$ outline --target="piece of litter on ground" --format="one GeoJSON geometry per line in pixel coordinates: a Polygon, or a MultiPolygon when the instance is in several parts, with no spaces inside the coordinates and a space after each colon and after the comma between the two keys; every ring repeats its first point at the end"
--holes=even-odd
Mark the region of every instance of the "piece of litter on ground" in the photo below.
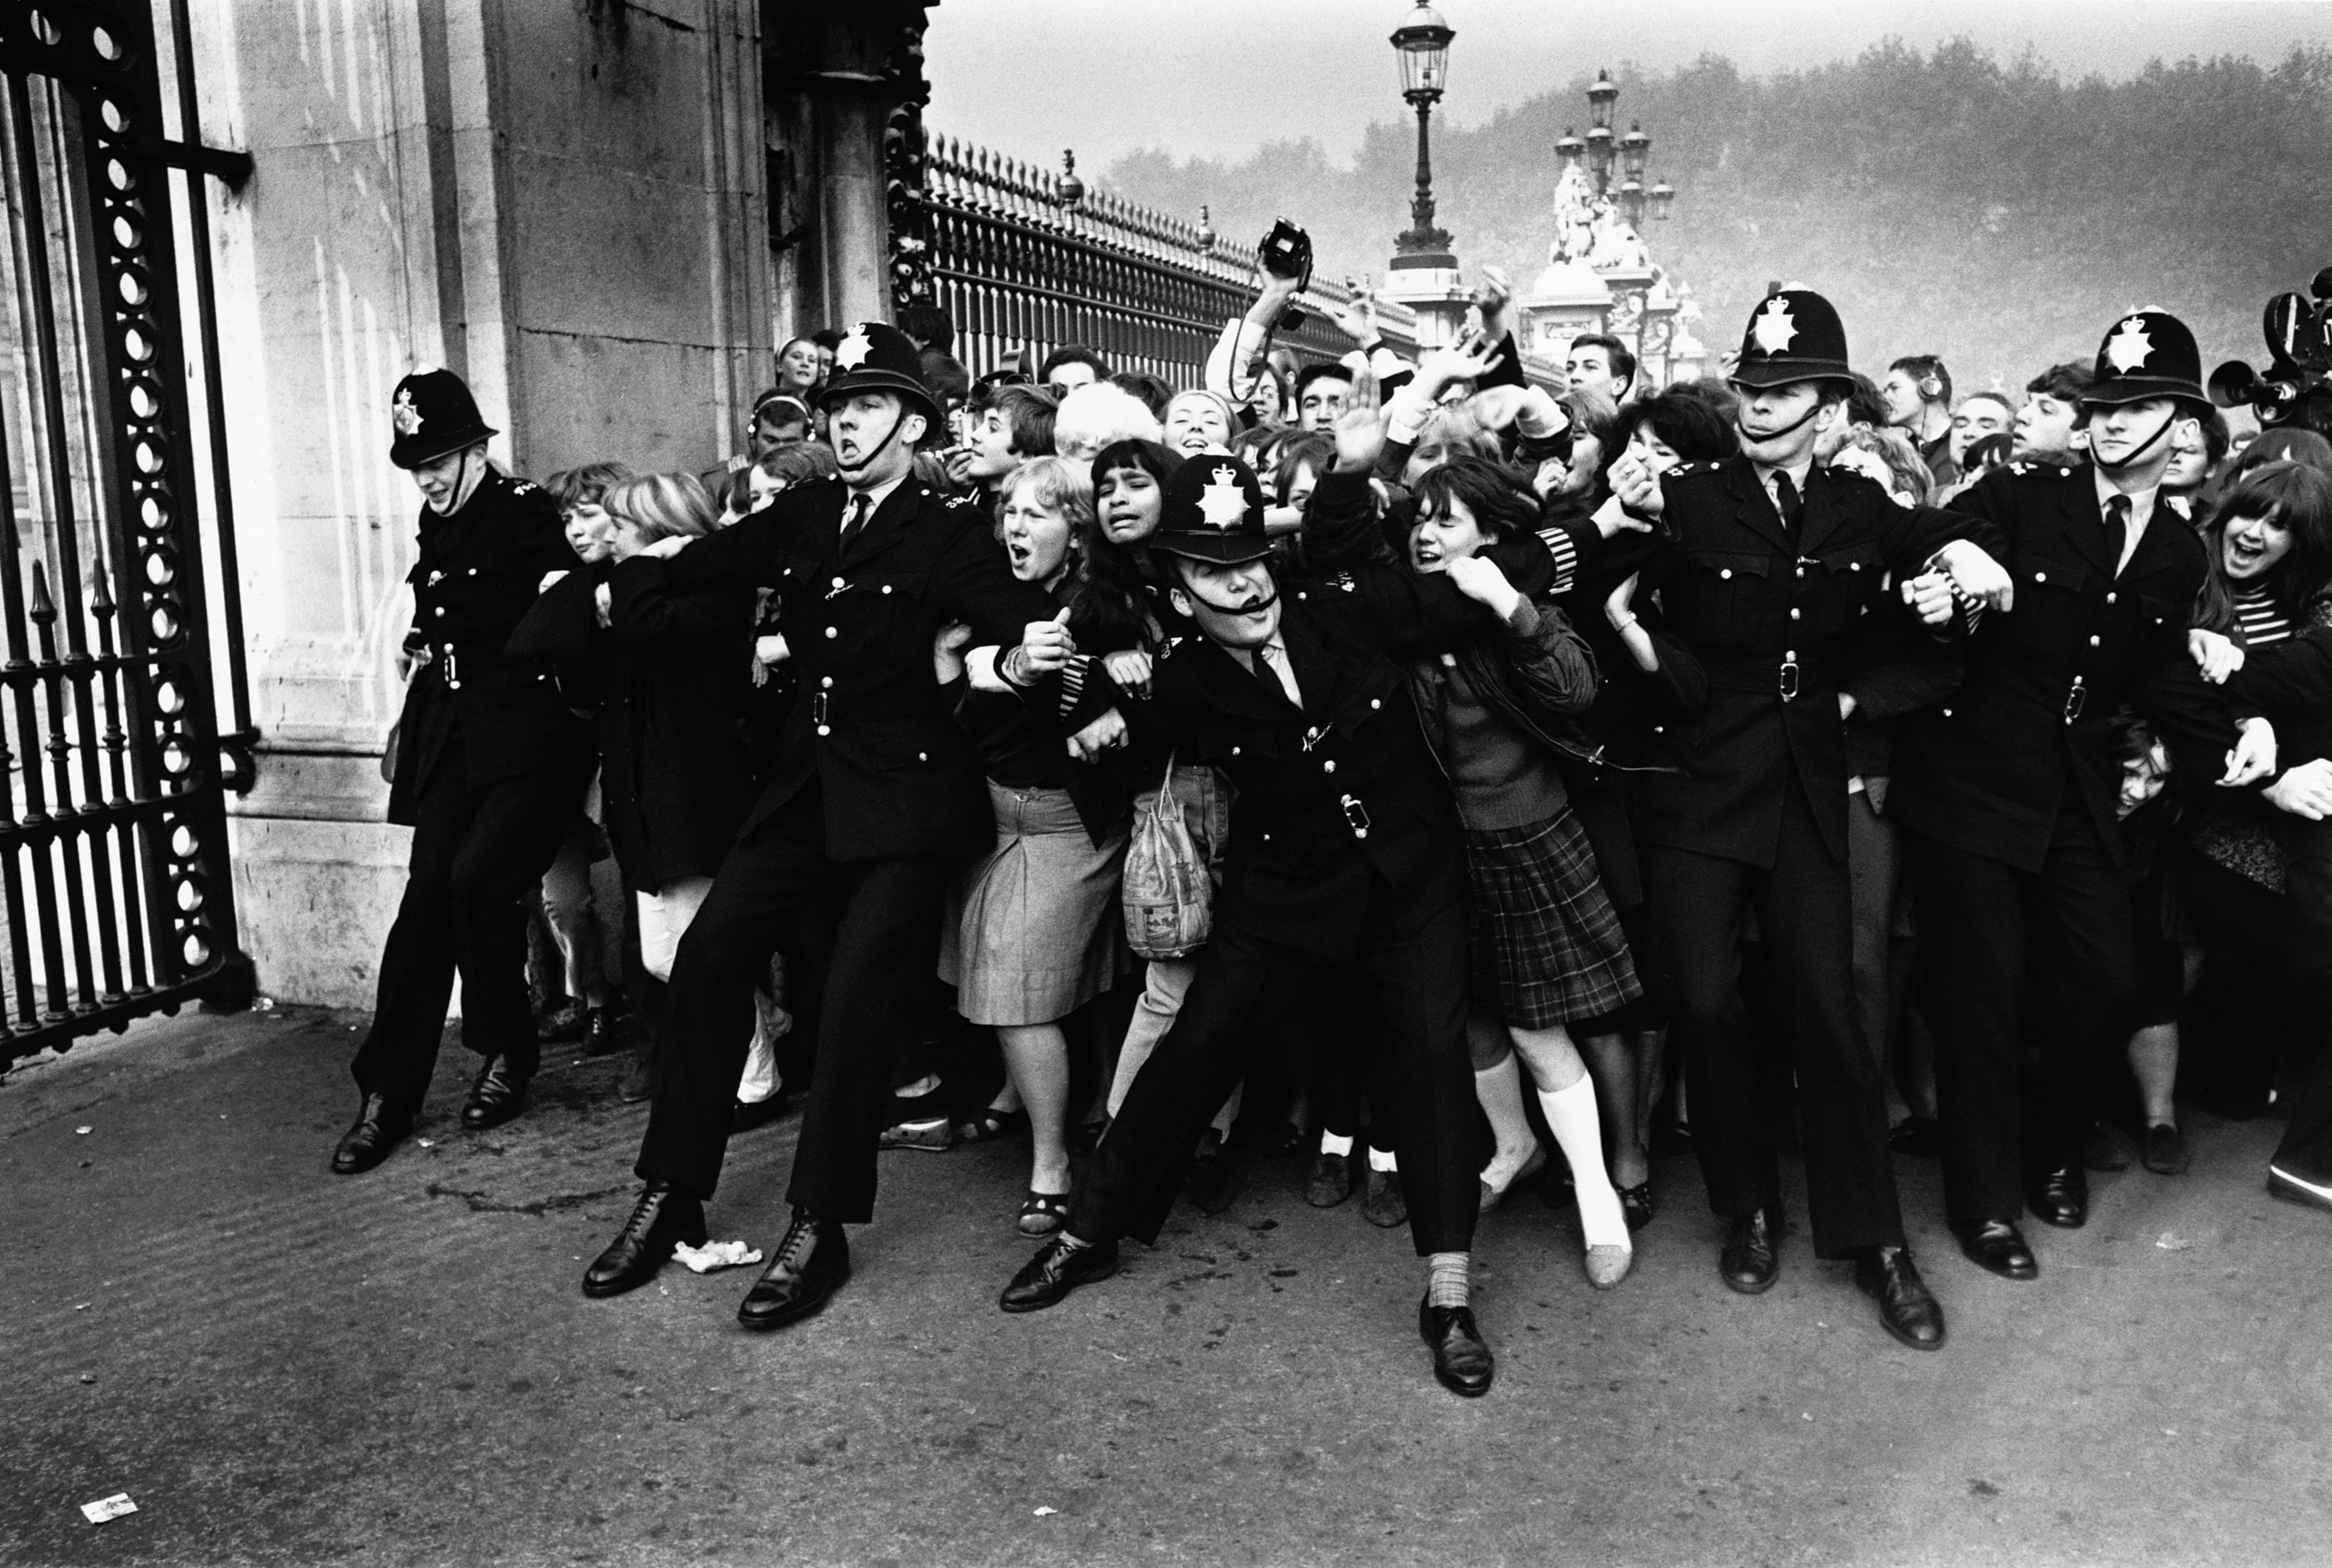
{"type": "Polygon", "coordinates": [[[84,1303],[76,1304],[73,1309],[77,1311],[87,1310],[91,1303],[82,1302],[84,1303]]]}
{"type": "Polygon", "coordinates": [[[1802,1412],[1802,1420],[1811,1421],[1813,1420],[1810,1412],[1802,1412]]]}
{"type": "Polygon", "coordinates": [[[674,1257],[693,1271],[701,1274],[719,1269],[760,1262],[763,1257],[760,1249],[750,1249],[742,1240],[711,1242],[701,1249],[679,1242],[674,1249],[674,1257]]]}
{"type": "Polygon", "coordinates": [[[88,1136],[93,1132],[93,1126],[78,1126],[75,1130],[77,1136],[88,1136]]]}
{"type": "Polygon", "coordinates": [[[127,1493],[118,1493],[110,1497],[81,1505],[81,1509],[88,1522],[96,1525],[138,1511],[135,1504],[127,1493]]]}
{"type": "Polygon", "coordinates": [[[429,1148],[434,1146],[434,1140],[425,1139],[416,1139],[417,1146],[423,1148],[429,1148]]]}
{"type": "Polygon", "coordinates": [[[2160,1250],[2175,1251],[2190,1249],[2194,1243],[2189,1239],[2178,1238],[2174,1232],[2166,1231],[2156,1240],[2155,1245],[2160,1250]]]}
{"type": "Polygon", "coordinates": [[[1058,1510],[1050,1506],[1038,1506],[1033,1510],[1034,1516],[1040,1517],[1056,1515],[1058,1510]]]}
{"type": "Polygon", "coordinates": [[[2175,1429],[2163,1429],[2165,1436],[2168,1436],[2174,1437],[2178,1435],[2175,1429]]]}
{"type": "Polygon", "coordinates": [[[84,1385],[94,1384],[97,1380],[93,1373],[84,1373],[79,1375],[79,1382],[84,1385]]]}

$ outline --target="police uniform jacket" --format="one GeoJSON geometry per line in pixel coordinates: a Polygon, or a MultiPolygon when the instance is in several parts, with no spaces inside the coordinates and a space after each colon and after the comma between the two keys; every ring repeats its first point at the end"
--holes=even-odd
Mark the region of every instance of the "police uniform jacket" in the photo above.
{"type": "Polygon", "coordinates": [[[464,505],[448,517],[423,510],[417,562],[408,575],[416,603],[412,641],[426,644],[430,658],[409,682],[399,723],[388,812],[389,822],[412,825],[418,798],[438,767],[456,759],[471,791],[526,774],[573,771],[579,779],[589,765],[589,728],[570,712],[545,660],[508,655],[510,634],[534,603],[542,576],[578,565],[553,500],[532,483],[490,470],[464,505]]]}
{"type": "Polygon", "coordinates": [[[668,561],[638,560],[644,583],[683,592],[727,583],[775,589],[798,695],[785,713],[774,765],[741,831],[749,832],[814,783],[819,786],[829,860],[977,855],[993,841],[992,815],[976,754],[932,669],[932,641],[940,628],[958,620],[972,626],[976,642],[1017,646],[1029,622],[1052,618],[1056,606],[1042,588],[1016,580],[985,519],[972,507],[947,502],[911,476],[886,496],[845,552],[838,540],[849,493],[838,480],[795,487],[724,530],[693,542],[668,561]]]}
{"type": "Polygon", "coordinates": [[[1968,643],[1963,687],[1946,704],[1912,718],[1899,741],[1892,799],[1905,823],[1927,838],[2030,871],[2039,870],[2069,791],[2085,805],[2105,843],[2121,852],[2116,808],[2121,772],[2118,744],[2108,718],[2126,701],[2141,709],[2189,776],[2216,779],[2238,735],[2224,695],[2203,681],[2185,647],[2191,610],[2207,569],[2206,549],[2176,506],[2162,496],[2127,565],[2117,575],[2091,467],[2020,462],[1993,471],[1954,500],[1955,507],[1985,522],[2005,540],[1995,556],[2014,578],[2014,606],[2009,613],[1985,613],[1968,643]]]}
{"type": "Polygon", "coordinates": [[[714,875],[757,792],[742,725],[749,683],[753,592],[742,584],[688,593],[670,593],[643,556],[623,563],[578,570],[545,592],[511,637],[511,651],[559,660],[562,686],[595,710],[600,765],[601,814],[619,866],[628,885],[652,893],[674,879],[714,875]],[[604,584],[608,593],[608,624],[601,627],[596,593],[604,584]]]}
{"type": "Polygon", "coordinates": [[[1985,548],[1993,530],[1946,511],[1899,507],[1870,479],[1812,467],[1804,486],[1800,537],[1794,545],[1749,459],[1737,456],[1719,463],[1679,466],[1665,475],[1661,545],[1645,564],[1641,589],[1660,591],[1668,632],[1689,647],[1705,670],[1707,693],[1700,707],[1656,718],[1652,750],[1680,771],[1645,775],[1639,792],[1646,841],[1766,868],[1773,865],[1790,779],[1802,786],[1833,857],[1846,856],[1847,759],[1837,695],[1852,672],[1853,633],[1883,597],[1888,574],[1913,575],[1945,542],[1968,537],[1985,548]]]}
{"type": "MultiPolygon", "coordinates": [[[[1356,955],[1373,878],[1388,882],[1396,930],[1416,929],[1463,895],[1461,841],[1448,784],[1429,752],[1399,660],[1456,646],[1487,622],[1489,613],[1439,576],[1419,577],[1404,569],[1362,562],[1329,576],[1282,582],[1280,630],[1304,703],[1295,706],[1259,656],[1252,671],[1204,636],[1180,640],[1154,667],[1150,700],[1123,704],[1131,723],[1160,731],[1181,761],[1219,766],[1237,790],[1215,919],[1281,946],[1342,962],[1356,955]]],[[[1366,475],[1335,474],[1322,478],[1306,528],[1320,525],[1324,511],[1352,514],[1367,527],[1366,475]]],[[[1528,535],[1496,547],[1510,578],[1528,576],[1545,547],[1528,535]]]]}

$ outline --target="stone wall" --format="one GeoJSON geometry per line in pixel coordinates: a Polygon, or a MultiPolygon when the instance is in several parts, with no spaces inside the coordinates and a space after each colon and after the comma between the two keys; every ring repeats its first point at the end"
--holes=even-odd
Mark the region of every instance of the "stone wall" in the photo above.
{"type": "Polygon", "coordinates": [[[233,805],[238,912],[263,991],[302,1003],[369,1006],[376,960],[401,886],[407,833],[386,824],[379,756],[401,697],[393,656],[408,622],[418,496],[387,461],[388,391],[414,366],[443,364],[467,376],[498,439],[494,457],[527,475],[607,456],[642,467],[709,468],[727,453],[769,365],[771,323],[758,14],[750,0],[238,0],[194,7],[206,138],[252,152],[257,173],[239,194],[211,186],[231,450],[255,722],[262,733],[257,787],[233,805]]]}

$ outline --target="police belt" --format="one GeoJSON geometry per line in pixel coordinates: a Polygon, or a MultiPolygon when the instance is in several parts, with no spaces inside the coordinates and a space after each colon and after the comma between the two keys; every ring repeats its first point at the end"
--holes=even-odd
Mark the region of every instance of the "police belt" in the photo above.
{"type": "Polygon", "coordinates": [[[1811,658],[1787,650],[1783,654],[1757,656],[1719,655],[1700,657],[1711,689],[1777,697],[1789,702],[1813,686],[1834,687],[1838,678],[1837,660],[1826,655],[1811,658]]]}
{"type": "Polygon", "coordinates": [[[2002,665],[1991,671],[2001,685],[2015,694],[2058,712],[2068,727],[2078,723],[2102,724],[2109,718],[2112,705],[2101,699],[2084,674],[2076,673],[2062,682],[2040,680],[2016,666],[2002,665]]]}

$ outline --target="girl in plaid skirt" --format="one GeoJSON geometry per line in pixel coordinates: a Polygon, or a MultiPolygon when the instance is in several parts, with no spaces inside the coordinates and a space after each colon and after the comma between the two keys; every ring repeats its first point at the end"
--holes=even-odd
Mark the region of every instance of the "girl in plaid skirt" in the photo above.
{"type": "MultiPolygon", "coordinates": [[[[1572,809],[1555,761],[1569,718],[1591,704],[1598,684],[1593,659],[1563,614],[1542,595],[1545,584],[1515,584],[1538,613],[1531,632],[1488,627],[1460,648],[1416,661],[1409,674],[1427,736],[1451,781],[1466,841],[1472,912],[1473,980],[1467,1024],[1481,1101],[1498,1136],[1498,1148],[1481,1179],[1486,1209],[1545,1157],[1526,1124],[1515,1057],[1528,1069],[1548,1123],[1572,1169],[1591,1283],[1606,1289],[1623,1278],[1632,1259],[1629,1228],[1605,1165],[1594,1088],[1566,1025],[1612,1012],[1642,993],[1619,919],[1598,879],[1593,853],[1572,809]]],[[[1527,493],[1491,461],[1462,456],[1419,478],[1409,547],[1412,569],[1429,575],[1475,555],[1505,529],[1534,527],[1537,508],[1527,493]]]]}

